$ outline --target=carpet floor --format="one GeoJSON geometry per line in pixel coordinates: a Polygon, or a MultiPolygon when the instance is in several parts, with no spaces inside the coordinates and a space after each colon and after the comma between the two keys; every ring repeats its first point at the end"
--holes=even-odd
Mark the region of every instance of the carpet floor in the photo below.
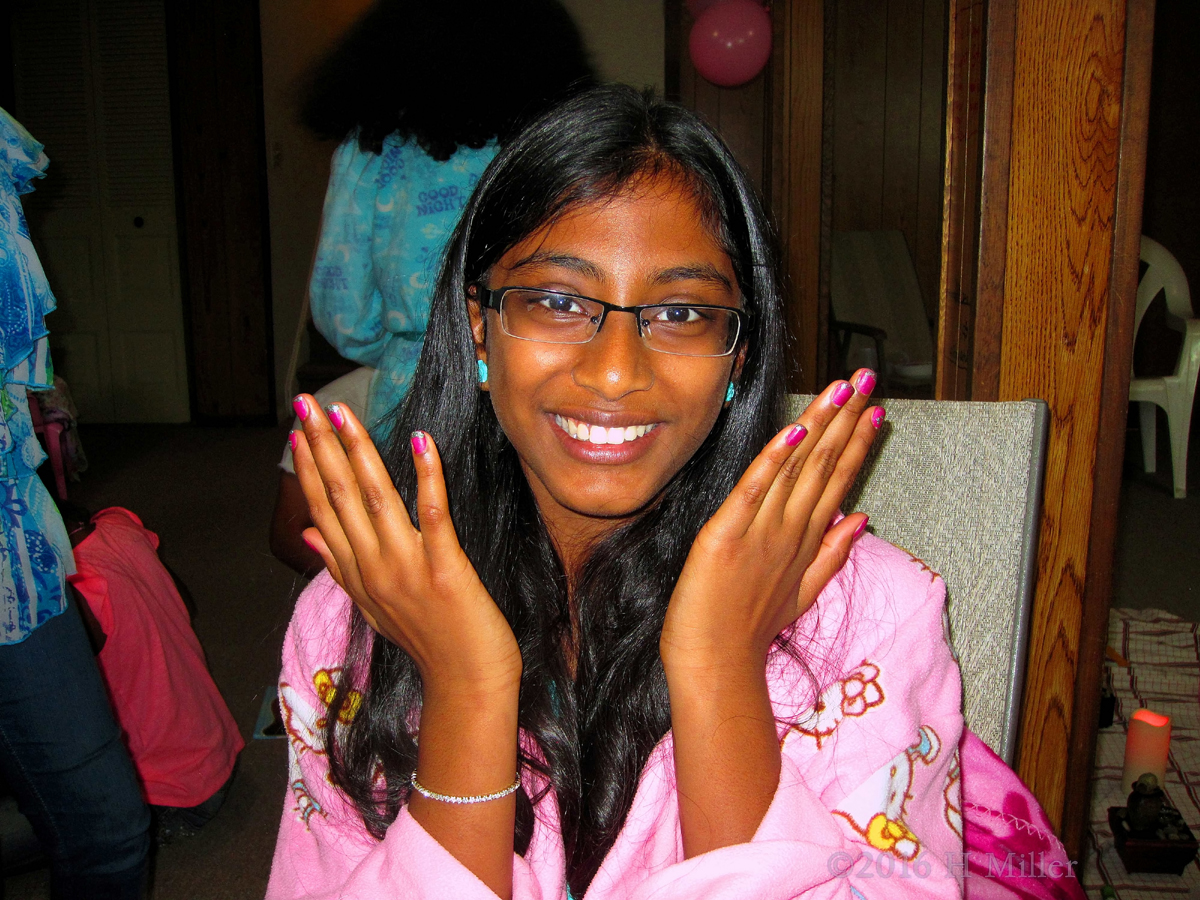
{"type": "MultiPolygon", "coordinates": [[[[70,498],[93,511],[116,504],[133,510],[161,537],[161,556],[189,588],[198,606],[194,623],[214,677],[246,741],[236,779],[223,809],[200,833],[160,849],[153,858],[153,900],[246,900],[263,897],[286,786],[286,741],[250,739],[266,688],[273,690],[278,674],[280,645],[301,580],[269,554],[267,535],[277,479],[275,467],[287,433],[280,428],[164,426],[89,426],[80,435],[91,465],[79,484],[70,486],[70,498]]],[[[5,879],[6,900],[40,900],[49,896],[46,868],[5,879]]]]}

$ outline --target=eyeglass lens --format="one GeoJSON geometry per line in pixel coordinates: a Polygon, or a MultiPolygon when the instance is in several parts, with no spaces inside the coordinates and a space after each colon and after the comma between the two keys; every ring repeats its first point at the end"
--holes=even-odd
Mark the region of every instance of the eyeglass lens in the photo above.
{"type": "MultiPolygon", "coordinates": [[[[520,339],[550,343],[586,343],[598,332],[605,309],[600,303],[583,298],[550,292],[518,289],[505,291],[501,304],[501,328],[509,335],[520,339]]],[[[661,352],[691,356],[724,356],[736,345],[740,325],[737,313],[733,309],[664,305],[643,308],[640,313],[639,329],[646,346],[661,352]]]]}

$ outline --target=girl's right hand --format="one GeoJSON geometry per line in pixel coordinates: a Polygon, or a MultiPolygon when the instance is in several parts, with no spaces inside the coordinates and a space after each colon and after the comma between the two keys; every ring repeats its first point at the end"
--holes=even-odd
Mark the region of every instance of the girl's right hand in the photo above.
{"type": "Polygon", "coordinates": [[[301,394],[294,404],[305,430],[292,434],[294,465],[316,528],[306,529],[305,536],[324,561],[335,581],[351,596],[371,628],[403,649],[414,661],[426,686],[450,690],[511,689],[520,683],[521,654],[509,624],[488,593],[458,541],[452,521],[440,457],[430,434],[414,432],[412,444],[418,484],[417,499],[419,530],[413,524],[366,429],[345,405],[332,404],[328,418],[311,395],[301,394]]]}

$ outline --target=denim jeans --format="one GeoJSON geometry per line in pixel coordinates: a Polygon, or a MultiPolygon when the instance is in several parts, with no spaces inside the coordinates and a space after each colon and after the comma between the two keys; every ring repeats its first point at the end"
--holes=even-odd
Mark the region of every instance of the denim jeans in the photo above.
{"type": "Polygon", "coordinates": [[[124,743],[73,598],[66,611],[42,624],[22,643],[0,646],[0,771],[51,859],[53,899],[120,900],[142,897],[145,886],[149,840],[150,812],[143,801],[136,773],[124,743]]]}

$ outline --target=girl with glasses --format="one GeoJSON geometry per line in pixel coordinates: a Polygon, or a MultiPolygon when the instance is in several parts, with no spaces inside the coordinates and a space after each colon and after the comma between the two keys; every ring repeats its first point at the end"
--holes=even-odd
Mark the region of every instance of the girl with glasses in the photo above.
{"type": "Polygon", "coordinates": [[[865,532],[866,516],[837,513],[884,416],[868,402],[875,378],[867,369],[832,385],[794,423],[784,421],[784,312],[770,236],[753,189],[721,140],[689,111],[610,86],[571,99],[529,127],[498,155],[481,178],[448,249],[411,393],[396,411],[381,455],[351,412],[297,397],[296,467],[317,527],[305,533],[328,567],[300,598],[285,644],[280,700],[291,743],[289,785],[268,897],[629,898],[951,897],[962,893],[962,802],[959,789],[960,681],[943,623],[944,584],[919,561],[865,532]]]}

